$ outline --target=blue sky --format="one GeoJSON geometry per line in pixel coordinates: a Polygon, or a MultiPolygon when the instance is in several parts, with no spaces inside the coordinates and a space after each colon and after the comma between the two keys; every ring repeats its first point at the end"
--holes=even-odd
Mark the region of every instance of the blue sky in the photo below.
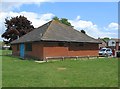
{"type": "Polygon", "coordinates": [[[48,13],[52,13],[61,18],[64,17],[69,19],[73,19],[77,17],[78,15],[84,20],[88,20],[92,21],[97,24],[101,26],[104,26],[110,23],[111,22],[117,22],[118,18],[117,20],[118,16],[117,17],[118,13],[118,5],[117,7],[118,3],[116,2],[59,2],[53,3],[47,2],[49,3],[42,3],[40,6],[35,4],[28,4],[22,5],[19,9],[15,9],[12,11],[19,12],[24,11],[33,12],[41,14],[48,13]]]}
{"type": "MultiPolygon", "coordinates": [[[[84,29],[87,33],[89,35],[95,38],[101,37],[101,38],[105,37],[116,38],[118,37],[117,33],[118,11],[118,3],[116,2],[45,2],[43,3],[21,3],[23,4],[18,3],[17,4],[13,3],[6,3],[6,5],[8,4],[10,7],[10,9],[5,10],[1,11],[5,14],[4,18],[7,17],[19,15],[21,14],[27,17],[28,17],[31,22],[33,21],[33,25],[35,24],[36,28],[37,27],[52,19],[54,16],[58,16],[60,18],[66,18],[71,22],[75,29],[79,30],[84,29]],[[18,4],[18,6],[16,5],[18,4]],[[10,15],[7,15],[8,14],[10,15]]],[[[4,32],[4,30],[0,32],[4,32]]]]}

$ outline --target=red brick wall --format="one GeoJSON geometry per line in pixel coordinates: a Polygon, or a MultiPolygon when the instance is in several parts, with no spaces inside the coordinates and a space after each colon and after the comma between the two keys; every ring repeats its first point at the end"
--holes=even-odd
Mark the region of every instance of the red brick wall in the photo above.
{"type": "Polygon", "coordinates": [[[43,59],[43,44],[37,43],[32,43],[32,51],[25,51],[26,56],[29,56],[34,57],[38,59],[43,59]]]}
{"type": "Polygon", "coordinates": [[[119,49],[119,42],[116,42],[116,48],[115,46],[117,52],[119,49]]]}
{"type": "MultiPolygon", "coordinates": [[[[65,45],[63,46],[59,46],[57,42],[52,43],[50,42],[45,42],[39,43],[41,42],[35,42],[37,43],[32,43],[32,51],[25,51],[25,55],[27,56],[34,57],[39,59],[43,59],[47,57],[53,57],[68,56],[89,56],[87,55],[92,56],[97,56],[98,54],[98,48],[99,50],[98,44],[94,44],[86,43],[82,46],[78,46],[75,42],[74,44],[72,43],[65,43],[65,45]]],[[[13,55],[18,55],[19,53],[19,51],[17,51],[17,47],[16,45],[12,45],[13,53],[13,55]]]]}
{"type": "Polygon", "coordinates": [[[17,45],[11,45],[12,49],[12,54],[16,56],[19,56],[19,50],[17,50],[17,45]]]}
{"type": "MultiPolygon", "coordinates": [[[[32,51],[25,51],[25,57],[30,57],[39,59],[43,59],[43,44],[36,43],[32,43],[32,51]]],[[[21,49],[17,50],[17,44],[13,45],[12,46],[12,51],[13,49],[12,53],[13,55],[18,56],[19,56],[20,52],[19,54],[20,51],[19,50],[21,49]]]]}
{"type": "Polygon", "coordinates": [[[70,44],[65,44],[65,46],[63,47],[58,47],[57,43],[55,44],[54,44],[51,46],[47,45],[49,44],[44,44],[44,58],[47,57],[51,57],[52,55],[52,57],[67,56],[89,56],[87,55],[92,56],[97,56],[98,54],[98,48],[99,50],[98,44],[91,44],[85,43],[84,46],[77,46],[77,44],[72,44],[68,45],[70,44]]]}

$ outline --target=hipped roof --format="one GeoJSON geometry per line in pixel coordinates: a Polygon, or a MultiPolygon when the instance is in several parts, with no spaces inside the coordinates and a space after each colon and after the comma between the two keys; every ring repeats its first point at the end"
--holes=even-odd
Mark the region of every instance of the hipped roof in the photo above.
{"type": "Polygon", "coordinates": [[[72,42],[81,42],[96,43],[100,43],[99,41],[91,37],[86,34],[80,32],[76,30],[71,27],[66,25],[54,20],[51,21],[37,28],[23,36],[18,39],[13,41],[12,43],[11,41],[11,44],[22,43],[28,42],[43,41],[57,41],[72,42]]]}

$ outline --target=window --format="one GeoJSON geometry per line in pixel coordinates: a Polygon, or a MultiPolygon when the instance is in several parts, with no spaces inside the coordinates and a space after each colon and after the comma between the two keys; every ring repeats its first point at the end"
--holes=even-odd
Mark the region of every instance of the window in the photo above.
{"type": "Polygon", "coordinates": [[[110,49],[105,50],[108,51],[110,51],[110,49]]]}
{"type": "Polygon", "coordinates": [[[115,42],[112,42],[112,44],[115,44],[115,42]]]}
{"type": "Polygon", "coordinates": [[[60,46],[64,46],[64,43],[61,42],[57,44],[60,46]]]}
{"type": "Polygon", "coordinates": [[[107,49],[100,49],[100,51],[105,51],[107,49]]]}
{"type": "Polygon", "coordinates": [[[32,44],[31,43],[27,43],[25,47],[25,50],[28,51],[32,51],[32,44]]]}
{"type": "Polygon", "coordinates": [[[19,51],[19,44],[17,44],[17,51],[19,51]]]}
{"type": "Polygon", "coordinates": [[[79,46],[84,46],[84,43],[79,43],[79,46]]]}
{"type": "Polygon", "coordinates": [[[68,44],[71,46],[78,47],[84,46],[84,43],[80,42],[82,43],[72,43],[68,44]]]}

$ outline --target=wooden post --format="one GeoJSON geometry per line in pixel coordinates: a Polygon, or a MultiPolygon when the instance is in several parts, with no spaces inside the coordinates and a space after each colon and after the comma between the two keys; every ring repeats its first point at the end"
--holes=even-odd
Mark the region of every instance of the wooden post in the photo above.
{"type": "Polygon", "coordinates": [[[96,57],[99,58],[99,56],[96,57]]]}
{"type": "Polygon", "coordinates": [[[76,56],[76,59],[78,59],[78,56],[76,56]]]}
{"type": "Polygon", "coordinates": [[[48,58],[46,56],[45,61],[48,62],[48,58]]]}
{"type": "Polygon", "coordinates": [[[64,59],[64,57],[62,57],[62,62],[64,59]]]}
{"type": "Polygon", "coordinates": [[[89,54],[87,58],[89,59],[89,54]]]}

